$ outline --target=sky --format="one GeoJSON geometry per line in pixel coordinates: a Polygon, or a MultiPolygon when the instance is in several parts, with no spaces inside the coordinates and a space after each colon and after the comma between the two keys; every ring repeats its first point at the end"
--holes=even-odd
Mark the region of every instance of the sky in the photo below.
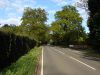
{"type": "MultiPolygon", "coordinates": [[[[13,24],[20,25],[21,21],[22,20],[20,20],[23,14],[24,8],[26,7],[30,7],[34,9],[35,8],[41,8],[46,10],[48,14],[47,17],[48,15],[48,19],[47,24],[51,24],[55,19],[54,16],[55,12],[61,10],[64,5],[71,5],[75,6],[76,5],[74,4],[80,0],[0,0],[0,23],[1,25],[6,24],[13,24]]],[[[88,16],[85,10],[78,8],[76,9],[78,10],[80,14],[83,18],[82,26],[85,27],[85,31],[88,32],[89,32],[86,22],[87,20],[87,16],[88,16]]]]}

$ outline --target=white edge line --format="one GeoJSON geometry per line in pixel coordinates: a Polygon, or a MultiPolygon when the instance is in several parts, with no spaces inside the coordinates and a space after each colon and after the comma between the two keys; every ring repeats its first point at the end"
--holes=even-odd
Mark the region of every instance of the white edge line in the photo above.
{"type": "Polygon", "coordinates": [[[43,46],[42,48],[42,55],[41,66],[41,75],[43,75],[43,46]]]}
{"type": "MultiPolygon", "coordinates": [[[[69,56],[66,57],[68,57],[84,65],[94,70],[96,70],[96,69],[84,63],[73,57],[69,56]]],[[[66,54],[58,50],[54,50],[57,51],[62,54],[64,54],[62,55],[66,54]]]]}
{"type": "Polygon", "coordinates": [[[94,70],[96,70],[96,69],[80,61],[75,58],[70,56],[70,58],[86,66],[94,70]]]}

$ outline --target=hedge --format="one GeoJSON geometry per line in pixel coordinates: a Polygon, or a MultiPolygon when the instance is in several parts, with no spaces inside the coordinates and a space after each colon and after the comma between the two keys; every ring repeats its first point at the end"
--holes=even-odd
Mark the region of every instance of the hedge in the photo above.
{"type": "Polygon", "coordinates": [[[6,67],[10,65],[10,64],[14,62],[20,57],[25,54],[36,45],[36,41],[33,39],[28,38],[30,37],[20,36],[16,35],[12,33],[7,33],[0,31],[0,70],[1,70],[6,67]]]}

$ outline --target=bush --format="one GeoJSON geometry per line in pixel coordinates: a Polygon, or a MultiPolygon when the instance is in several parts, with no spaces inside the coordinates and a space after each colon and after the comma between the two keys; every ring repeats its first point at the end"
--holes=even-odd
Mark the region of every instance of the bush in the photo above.
{"type": "Polygon", "coordinates": [[[35,46],[36,45],[36,41],[27,37],[23,36],[19,36],[12,33],[8,33],[2,32],[0,30],[0,70],[1,70],[5,67],[9,66],[12,62],[14,62],[20,57],[28,52],[28,50],[29,50],[35,46]]]}

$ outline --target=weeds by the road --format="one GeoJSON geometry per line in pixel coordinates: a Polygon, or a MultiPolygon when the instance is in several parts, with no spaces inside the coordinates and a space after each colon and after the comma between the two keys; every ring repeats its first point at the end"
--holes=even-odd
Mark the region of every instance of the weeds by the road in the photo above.
{"type": "Polygon", "coordinates": [[[34,75],[35,73],[36,66],[38,62],[39,56],[41,52],[41,47],[37,48],[37,47],[33,49],[29,52],[29,53],[24,56],[21,57],[17,62],[12,64],[12,65],[1,72],[0,75],[34,75]]]}
{"type": "Polygon", "coordinates": [[[93,50],[87,49],[89,50],[85,50],[84,55],[89,57],[93,57],[100,58],[100,53],[98,53],[93,50]]]}

